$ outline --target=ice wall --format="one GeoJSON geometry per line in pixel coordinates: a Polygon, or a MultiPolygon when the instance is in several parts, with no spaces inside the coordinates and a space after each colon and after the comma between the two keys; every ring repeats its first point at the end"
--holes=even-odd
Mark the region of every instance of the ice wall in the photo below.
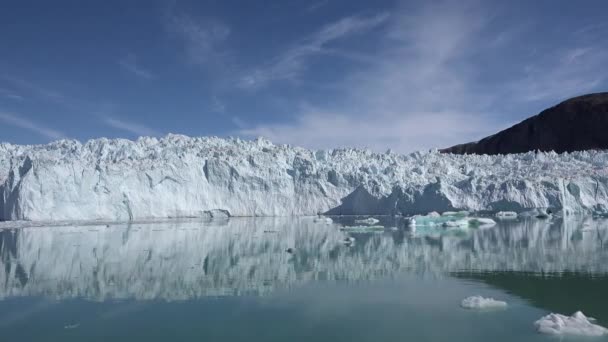
{"type": "Polygon", "coordinates": [[[344,149],[317,151],[283,145],[275,145],[263,139],[253,141],[213,138],[193,138],[169,134],[165,139],[141,138],[136,141],[97,139],[84,144],[70,140],[62,140],[46,145],[27,146],[0,144],[0,220],[132,220],[152,218],[199,217],[218,215],[243,216],[280,216],[329,214],[411,214],[450,210],[496,210],[521,211],[531,208],[545,208],[564,209],[569,212],[604,211],[608,206],[608,153],[595,151],[561,154],[549,153],[491,156],[441,154],[435,151],[400,155],[392,153],[377,154],[366,150],[344,149]]]}

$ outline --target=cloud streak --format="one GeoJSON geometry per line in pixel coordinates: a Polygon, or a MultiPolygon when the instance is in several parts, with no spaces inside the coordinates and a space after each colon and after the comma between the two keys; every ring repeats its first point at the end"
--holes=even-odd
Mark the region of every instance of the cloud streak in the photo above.
{"type": "Polygon", "coordinates": [[[156,77],[154,73],[144,68],[138,63],[136,55],[132,54],[128,54],[126,57],[118,61],[119,66],[125,70],[142,79],[149,80],[153,79],[156,77]]]}
{"type": "MultiPolygon", "coordinates": [[[[573,44],[562,43],[531,58],[522,50],[515,49],[522,36],[532,34],[526,26],[495,25],[495,16],[476,2],[430,2],[417,9],[403,7],[392,12],[390,16],[373,24],[360,26],[362,30],[386,21],[378,38],[381,48],[371,57],[376,61],[347,74],[337,86],[340,90],[340,99],[331,104],[309,102],[293,110],[298,114],[279,123],[271,122],[238,127],[236,133],[248,137],[265,136],[274,141],[318,148],[341,146],[369,147],[376,150],[391,148],[403,152],[436,147],[444,147],[477,139],[513,124],[513,114],[529,116],[535,112],[513,112],[531,108],[531,104],[559,100],[596,89],[607,80],[605,73],[598,73],[608,62],[608,49],[596,44],[592,48],[575,39],[573,44]],[[529,62],[527,68],[516,68],[521,59],[529,62]],[[509,64],[502,55],[519,60],[509,64]],[[512,72],[503,71],[507,66],[513,68],[512,72]]],[[[257,78],[260,83],[293,77],[301,72],[308,57],[322,49],[322,43],[348,33],[352,22],[347,20],[322,31],[309,41],[321,43],[300,44],[278,57],[276,62],[263,70],[257,78]]]]}
{"type": "Polygon", "coordinates": [[[295,80],[306,68],[307,61],[316,55],[325,54],[338,54],[337,51],[327,48],[328,44],[354,34],[364,32],[377,27],[386,22],[389,16],[385,13],[381,13],[376,15],[367,17],[361,16],[353,16],[344,18],[338,21],[325,26],[315,33],[289,48],[283,53],[278,56],[269,64],[255,69],[242,76],[238,83],[241,88],[257,88],[262,87],[273,81],[295,80]]]}
{"type": "Polygon", "coordinates": [[[30,120],[22,116],[4,112],[0,112],[0,121],[1,121],[8,125],[27,130],[34,132],[44,137],[51,139],[60,139],[65,137],[65,134],[57,130],[47,127],[43,125],[30,120]]]}
{"type": "Polygon", "coordinates": [[[221,47],[229,36],[231,32],[230,28],[219,20],[211,19],[198,20],[188,15],[170,10],[165,14],[165,28],[168,33],[172,35],[183,43],[186,55],[189,61],[194,64],[212,67],[223,64],[222,60],[225,55],[221,47]]]}

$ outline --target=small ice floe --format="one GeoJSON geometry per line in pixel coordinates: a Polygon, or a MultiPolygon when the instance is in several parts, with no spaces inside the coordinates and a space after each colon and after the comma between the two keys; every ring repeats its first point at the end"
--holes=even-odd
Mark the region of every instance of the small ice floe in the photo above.
{"type": "Polygon", "coordinates": [[[76,324],[69,324],[64,326],[64,329],[74,329],[78,328],[80,324],[78,323],[74,323],[76,324]]]}
{"type": "Polygon", "coordinates": [[[332,224],[333,222],[333,220],[331,218],[322,216],[318,216],[314,218],[313,222],[317,223],[332,224]]]}
{"type": "Polygon", "coordinates": [[[477,228],[484,228],[493,226],[497,223],[489,218],[471,217],[467,217],[468,213],[459,212],[454,215],[439,216],[435,213],[431,213],[423,216],[421,215],[416,215],[409,218],[408,226],[412,227],[421,226],[430,227],[457,228],[462,229],[470,227],[477,228]]]}
{"type": "Polygon", "coordinates": [[[489,218],[484,218],[478,217],[476,218],[471,218],[469,221],[469,225],[475,227],[482,228],[491,227],[497,224],[496,223],[495,221],[489,218]]]}
{"type": "Polygon", "coordinates": [[[460,217],[464,217],[469,216],[469,212],[467,211],[446,211],[441,214],[441,216],[447,216],[460,217]]]}
{"type": "Polygon", "coordinates": [[[502,309],[507,307],[507,303],[503,301],[496,300],[493,298],[485,298],[481,296],[471,296],[462,300],[461,307],[468,309],[475,309],[479,310],[486,309],[502,309]]]}
{"type": "Polygon", "coordinates": [[[374,225],[378,223],[379,221],[379,220],[372,217],[369,218],[360,220],[355,220],[356,225],[357,224],[361,224],[374,225]]]}
{"type": "Polygon", "coordinates": [[[495,216],[500,219],[515,219],[519,216],[518,215],[516,212],[512,211],[498,211],[495,216]]]}
{"type": "Polygon", "coordinates": [[[571,316],[552,313],[543,317],[535,322],[534,324],[538,332],[546,334],[559,335],[595,336],[601,336],[608,335],[608,329],[592,323],[594,319],[586,316],[580,311],[578,311],[571,316]]]}
{"type": "Polygon", "coordinates": [[[461,219],[459,220],[451,221],[447,221],[442,224],[443,227],[448,228],[459,228],[468,227],[469,223],[469,221],[465,219],[461,219]]]}

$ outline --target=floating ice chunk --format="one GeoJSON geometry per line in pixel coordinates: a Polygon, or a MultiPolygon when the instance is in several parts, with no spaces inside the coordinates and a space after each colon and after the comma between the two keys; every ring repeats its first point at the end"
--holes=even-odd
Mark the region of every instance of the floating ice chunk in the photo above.
{"type": "Polygon", "coordinates": [[[461,307],[468,309],[498,309],[507,307],[507,303],[503,301],[496,300],[492,298],[485,298],[481,296],[471,296],[462,300],[461,307]]]}
{"type": "Polygon", "coordinates": [[[333,223],[333,220],[332,219],[328,217],[318,216],[319,217],[315,217],[313,221],[316,223],[320,223],[331,224],[333,223]]]}
{"type": "Polygon", "coordinates": [[[360,224],[374,225],[378,223],[379,221],[380,220],[371,217],[370,218],[359,220],[355,220],[355,223],[360,224]]]}
{"type": "Polygon", "coordinates": [[[608,335],[608,329],[598,325],[591,323],[592,319],[585,316],[581,311],[578,311],[571,316],[568,316],[552,313],[541,318],[534,323],[538,332],[546,334],[561,335],[595,336],[601,336],[608,335]]]}
{"type": "Polygon", "coordinates": [[[430,218],[437,218],[441,216],[438,212],[434,211],[433,212],[429,212],[426,216],[430,218]]]}
{"type": "Polygon", "coordinates": [[[516,212],[510,211],[500,211],[496,213],[496,217],[500,219],[513,219],[517,218],[518,214],[516,212]]]}
{"type": "Polygon", "coordinates": [[[69,324],[64,326],[64,329],[74,329],[78,328],[80,324],[78,323],[74,323],[76,324],[69,324]]]}
{"type": "Polygon", "coordinates": [[[449,228],[460,227],[468,227],[469,223],[469,221],[465,219],[459,219],[461,220],[448,221],[443,223],[442,226],[445,227],[449,228]]]}
{"type": "Polygon", "coordinates": [[[469,221],[469,225],[476,227],[490,227],[496,225],[495,221],[489,218],[484,218],[479,217],[475,218],[471,218],[469,221]]]}
{"type": "Polygon", "coordinates": [[[465,217],[469,215],[469,212],[467,211],[457,211],[459,212],[453,211],[446,211],[441,214],[441,216],[445,216],[460,217],[465,217]]]}

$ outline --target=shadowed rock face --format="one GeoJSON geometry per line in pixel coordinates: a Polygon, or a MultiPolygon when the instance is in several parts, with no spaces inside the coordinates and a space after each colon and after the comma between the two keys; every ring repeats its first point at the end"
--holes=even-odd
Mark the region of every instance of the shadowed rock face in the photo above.
{"type": "Polygon", "coordinates": [[[546,151],[554,151],[559,153],[595,149],[608,149],[608,135],[606,131],[608,127],[608,92],[604,92],[576,97],[563,102],[498,133],[475,142],[457,145],[440,151],[444,153],[465,154],[486,154],[490,155],[501,154],[522,153],[535,150],[546,151]]]}

